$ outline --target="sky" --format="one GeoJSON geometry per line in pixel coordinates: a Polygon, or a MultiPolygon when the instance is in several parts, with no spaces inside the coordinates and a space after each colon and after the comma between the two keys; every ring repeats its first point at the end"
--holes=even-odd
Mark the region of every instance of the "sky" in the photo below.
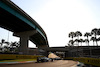
{"type": "MultiPolygon", "coordinates": [[[[68,34],[73,31],[74,32],[78,31],[82,32],[83,36],[85,32],[92,32],[90,31],[94,28],[100,28],[100,0],[10,0],[12,1],[28,14],[30,16],[41,26],[46,33],[48,39],[49,45],[50,47],[63,46],[67,45],[67,44],[70,39],[69,37],[68,39],[68,34]]],[[[0,40],[1,39],[3,38],[7,39],[8,37],[8,32],[7,30],[5,34],[4,32],[6,31],[1,29],[0,30],[0,34],[4,34],[3,36],[6,36],[4,37],[1,36],[0,40]]],[[[9,41],[19,40],[19,38],[13,37],[11,32],[9,32],[9,41]]],[[[35,47],[35,45],[33,45],[30,41],[29,43],[29,47],[35,47]]]]}

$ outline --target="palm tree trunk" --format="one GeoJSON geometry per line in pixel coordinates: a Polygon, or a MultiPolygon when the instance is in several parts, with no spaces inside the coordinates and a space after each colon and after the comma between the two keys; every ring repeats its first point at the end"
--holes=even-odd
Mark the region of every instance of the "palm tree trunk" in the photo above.
{"type": "Polygon", "coordinates": [[[88,45],[89,47],[89,43],[88,41],[88,45]]]}
{"type": "MultiPolygon", "coordinates": [[[[73,44],[72,42],[72,46],[75,46],[73,44]]],[[[72,36],[72,40],[73,42],[73,38],[72,36]]]]}
{"type": "Polygon", "coordinates": [[[96,46],[94,44],[94,40],[93,42],[93,46],[96,46]]]}
{"type": "Polygon", "coordinates": [[[82,43],[81,41],[81,45],[82,47],[82,43]]]}
{"type": "MultiPolygon", "coordinates": [[[[79,36],[78,35],[78,40],[79,40],[79,36]]],[[[79,41],[78,42],[78,47],[79,45],[79,41]]]]}
{"type": "Polygon", "coordinates": [[[87,35],[88,45],[89,47],[89,39],[87,35]]]}
{"type": "Polygon", "coordinates": [[[98,46],[97,39],[96,35],[95,34],[96,42],[97,47],[98,46]]]}
{"type": "Polygon", "coordinates": [[[79,47],[79,43],[78,41],[78,45],[79,47]]]}
{"type": "Polygon", "coordinates": [[[97,40],[96,42],[97,46],[98,46],[97,40]]]}

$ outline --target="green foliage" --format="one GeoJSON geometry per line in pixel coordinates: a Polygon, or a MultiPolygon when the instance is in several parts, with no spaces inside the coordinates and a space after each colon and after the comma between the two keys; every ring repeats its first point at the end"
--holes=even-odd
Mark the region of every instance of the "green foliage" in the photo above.
{"type": "Polygon", "coordinates": [[[87,32],[84,34],[84,37],[87,37],[87,39],[82,40],[84,39],[80,38],[78,38],[82,36],[82,33],[79,31],[74,32],[70,32],[68,36],[72,38],[72,40],[69,40],[68,46],[69,44],[70,46],[73,45],[74,47],[74,43],[78,43],[78,47],[80,42],[82,47],[82,42],[86,42],[88,45],[89,47],[89,42],[92,41],[93,41],[93,46],[95,41],[97,46],[98,46],[98,43],[96,42],[100,41],[100,37],[97,38],[97,36],[100,36],[100,27],[99,29],[95,28],[91,30],[91,32],[87,32]],[[75,39],[73,39],[74,37],[78,37],[75,39]],[[90,36],[92,38],[89,39],[90,36]]]}
{"type": "Polygon", "coordinates": [[[5,41],[3,38],[0,43],[0,52],[3,53],[11,53],[18,52],[18,48],[20,44],[18,43],[20,42],[10,42],[12,43],[5,41]]]}

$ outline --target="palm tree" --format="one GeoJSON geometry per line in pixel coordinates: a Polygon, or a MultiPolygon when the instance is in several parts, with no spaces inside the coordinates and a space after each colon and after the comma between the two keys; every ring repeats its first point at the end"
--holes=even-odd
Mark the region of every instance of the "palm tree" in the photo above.
{"type": "Polygon", "coordinates": [[[3,48],[5,53],[6,53],[10,52],[10,48],[6,45],[5,44],[4,48],[3,48]]]}
{"type": "Polygon", "coordinates": [[[79,46],[79,39],[75,39],[75,42],[78,43],[77,45],[79,46]]]}
{"type": "Polygon", "coordinates": [[[97,41],[100,41],[100,36],[98,39],[97,37],[97,41]]]}
{"type": "Polygon", "coordinates": [[[81,47],[82,45],[82,44],[84,41],[85,40],[81,39],[78,41],[81,42],[81,47]]]}
{"type": "Polygon", "coordinates": [[[97,39],[97,35],[99,35],[99,29],[95,28],[93,30],[92,28],[91,34],[94,35],[96,42],[96,43],[98,47],[97,39]]]}
{"type": "Polygon", "coordinates": [[[69,42],[68,45],[69,46],[71,46],[69,42]]]}
{"type": "Polygon", "coordinates": [[[69,37],[71,37],[73,41],[74,36],[75,38],[75,33],[74,32],[70,32],[69,35],[69,37]]]}
{"type": "Polygon", "coordinates": [[[100,27],[98,30],[98,35],[100,35],[100,27]]]}
{"type": "Polygon", "coordinates": [[[0,44],[1,44],[0,50],[2,51],[2,49],[8,50],[9,46],[10,43],[5,41],[6,40],[2,39],[0,44]],[[5,44],[7,45],[5,46],[3,47],[5,48],[2,47],[4,43],[5,44]],[[7,49],[7,47],[8,47],[8,48],[7,49]]]}
{"type": "Polygon", "coordinates": [[[1,41],[1,47],[5,41],[3,38],[1,41]]]}
{"type": "Polygon", "coordinates": [[[84,35],[84,37],[87,37],[87,40],[86,40],[88,43],[88,47],[89,45],[89,38],[88,37],[92,35],[88,32],[87,31],[84,35]]]}
{"type": "Polygon", "coordinates": [[[88,44],[89,47],[89,40],[87,39],[83,40],[88,44]]]}
{"type": "Polygon", "coordinates": [[[6,41],[4,42],[8,47],[10,43],[6,41]]]}
{"type": "Polygon", "coordinates": [[[78,40],[81,35],[82,37],[82,33],[80,31],[76,31],[75,34],[77,38],[78,36],[78,40]]]}
{"type": "MultiPolygon", "coordinates": [[[[77,39],[79,40],[80,35],[81,37],[82,35],[82,33],[80,31],[76,31],[75,34],[76,37],[78,37],[77,39]]],[[[78,40],[78,45],[79,45],[79,41],[78,40]]]]}
{"type": "Polygon", "coordinates": [[[14,41],[16,42],[11,42],[10,47],[12,48],[10,48],[12,52],[14,52],[18,51],[18,49],[19,45],[20,47],[19,42],[14,41]]]}
{"type": "Polygon", "coordinates": [[[72,40],[69,41],[70,46],[74,46],[73,43],[75,42],[72,40]]]}
{"type": "Polygon", "coordinates": [[[70,32],[68,36],[69,37],[71,37],[73,39],[68,42],[71,43],[72,46],[74,46],[73,43],[74,43],[73,38],[75,37],[75,33],[74,32],[70,32]]]}
{"type": "Polygon", "coordinates": [[[93,41],[93,47],[94,45],[94,41],[96,41],[96,38],[95,37],[91,37],[90,41],[93,41]]]}

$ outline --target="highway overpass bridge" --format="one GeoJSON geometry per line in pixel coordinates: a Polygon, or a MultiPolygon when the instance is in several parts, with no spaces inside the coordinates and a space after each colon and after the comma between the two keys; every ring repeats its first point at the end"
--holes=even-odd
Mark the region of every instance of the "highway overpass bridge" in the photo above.
{"type": "Polygon", "coordinates": [[[40,48],[42,49],[49,52],[56,52],[56,51],[60,52],[64,52],[68,51],[68,48],[64,47],[45,47],[47,48],[43,47],[45,48],[40,48]]]}
{"type": "Polygon", "coordinates": [[[49,46],[46,34],[39,24],[26,13],[16,5],[12,2],[9,0],[0,0],[0,27],[1,27],[10,31],[14,33],[13,35],[19,37],[20,37],[20,44],[21,46],[19,48],[19,52],[20,52],[26,55],[27,53],[28,55],[28,40],[32,41],[38,48],[43,49],[47,51],[65,51],[66,53],[66,59],[71,59],[82,62],[86,64],[92,64],[90,65],[100,66],[100,47],[96,46],[98,47],[86,47],[88,46],[84,47],[70,47],[62,48],[64,47],[59,48],[53,47],[55,48],[48,48],[49,46]]]}
{"type": "Polygon", "coordinates": [[[19,37],[20,37],[20,44],[19,51],[24,54],[28,54],[28,40],[29,40],[35,44],[38,48],[43,47],[49,47],[49,46],[46,34],[39,24],[26,13],[11,1],[9,0],[0,0],[0,27],[1,27],[10,31],[13,32],[13,35],[19,37]]]}

